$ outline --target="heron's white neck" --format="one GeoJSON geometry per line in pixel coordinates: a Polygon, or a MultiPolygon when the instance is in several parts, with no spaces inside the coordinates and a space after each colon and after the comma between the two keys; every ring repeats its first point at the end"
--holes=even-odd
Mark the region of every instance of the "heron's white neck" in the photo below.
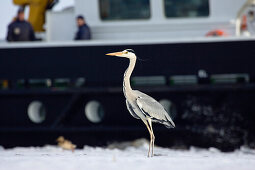
{"type": "Polygon", "coordinates": [[[128,95],[132,95],[132,89],[130,83],[130,77],[132,73],[135,66],[136,60],[136,58],[131,58],[129,64],[129,65],[124,74],[123,87],[123,91],[126,97],[131,97],[128,95]]]}

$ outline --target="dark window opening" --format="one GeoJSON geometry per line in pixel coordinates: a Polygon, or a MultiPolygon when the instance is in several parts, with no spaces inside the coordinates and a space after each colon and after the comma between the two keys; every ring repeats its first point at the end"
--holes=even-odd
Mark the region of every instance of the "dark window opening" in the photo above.
{"type": "Polygon", "coordinates": [[[150,18],[150,1],[148,0],[99,0],[100,16],[102,20],[123,20],[142,19],[146,19],[150,18]]]}
{"type": "Polygon", "coordinates": [[[183,17],[183,18],[202,17],[208,17],[209,15],[209,0],[164,0],[165,14],[166,17],[171,18],[179,18],[183,17]]]}

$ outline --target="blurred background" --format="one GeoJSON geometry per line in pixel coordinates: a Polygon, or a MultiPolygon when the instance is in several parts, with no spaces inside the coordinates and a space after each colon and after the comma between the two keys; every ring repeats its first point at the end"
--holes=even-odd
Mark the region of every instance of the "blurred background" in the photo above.
{"type": "Polygon", "coordinates": [[[255,0],[92,0],[8,0],[0,3],[0,106],[0,145],[4,147],[27,146],[42,146],[48,144],[55,144],[58,136],[64,136],[73,141],[79,147],[86,145],[103,146],[113,142],[149,138],[146,128],[140,120],[136,120],[128,113],[122,89],[122,81],[124,72],[128,65],[128,60],[105,56],[106,53],[130,49],[134,50],[139,59],[131,78],[131,86],[152,96],[162,104],[171,116],[176,125],[176,129],[168,129],[161,125],[154,124],[157,145],[176,148],[188,148],[192,146],[205,147],[216,147],[223,151],[231,151],[242,146],[255,147],[255,115],[255,70],[254,66],[255,42],[255,31],[255,0]]]}
{"type": "MultiPolygon", "coordinates": [[[[0,9],[1,9],[0,13],[2,17],[1,16],[0,33],[0,40],[5,40],[8,28],[8,24],[9,25],[11,20],[16,16],[19,6],[14,4],[12,0],[7,0],[9,1],[5,1],[1,2],[1,4],[0,9]]],[[[58,2],[54,7],[52,10],[55,11],[59,11],[63,10],[63,9],[74,5],[74,0],[60,0],[62,1],[58,1],[58,2]]],[[[29,8],[28,6],[26,11],[25,9],[25,13],[26,19],[28,19],[29,13],[29,8]]]]}

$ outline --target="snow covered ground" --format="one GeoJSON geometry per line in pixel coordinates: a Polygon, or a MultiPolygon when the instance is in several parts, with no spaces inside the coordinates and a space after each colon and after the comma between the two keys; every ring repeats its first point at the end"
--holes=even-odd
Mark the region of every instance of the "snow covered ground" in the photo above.
{"type": "Polygon", "coordinates": [[[145,170],[203,170],[255,170],[255,151],[247,148],[242,148],[230,153],[223,153],[214,148],[208,149],[202,149],[192,148],[188,150],[176,150],[158,147],[155,148],[155,154],[158,155],[151,158],[147,158],[147,152],[148,146],[145,141],[141,146],[133,146],[123,147],[126,149],[117,149],[115,144],[108,148],[86,146],[82,149],[78,149],[73,152],[61,149],[55,146],[35,147],[31,147],[25,148],[19,147],[12,149],[5,149],[0,146],[0,170],[136,170],[134,169],[145,170]]]}

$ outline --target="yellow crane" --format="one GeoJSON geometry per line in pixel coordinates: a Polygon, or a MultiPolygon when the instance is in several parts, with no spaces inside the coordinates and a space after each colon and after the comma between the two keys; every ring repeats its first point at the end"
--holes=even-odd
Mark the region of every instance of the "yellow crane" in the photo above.
{"type": "Polygon", "coordinates": [[[13,0],[13,2],[15,5],[24,6],[29,6],[30,9],[29,14],[29,18],[28,20],[31,24],[32,25],[35,32],[43,32],[45,31],[43,27],[43,26],[45,22],[45,13],[46,11],[48,6],[54,2],[54,0],[13,0]]]}

